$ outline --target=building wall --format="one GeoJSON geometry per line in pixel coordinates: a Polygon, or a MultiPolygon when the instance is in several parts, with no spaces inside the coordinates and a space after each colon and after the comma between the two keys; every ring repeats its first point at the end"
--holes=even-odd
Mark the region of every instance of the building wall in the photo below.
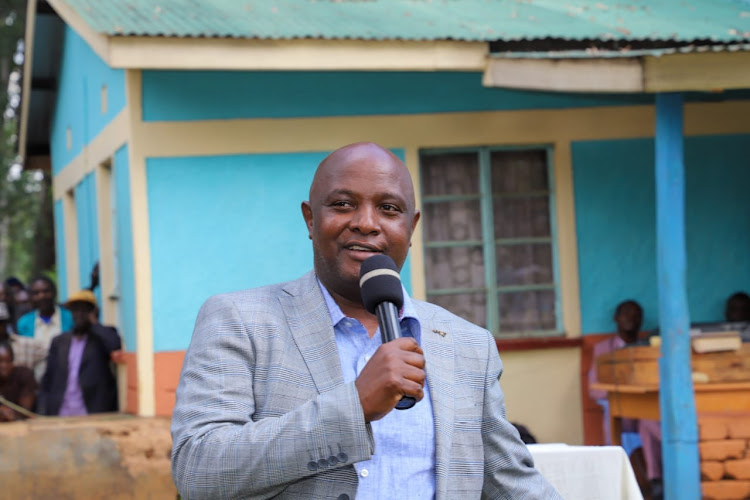
{"type": "MultiPolygon", "coordinates": [[[[97,198],[95,178],[96,173],[91,172],[75,187],[75,203],[78,233],[78,257],[79,281],[81,288],[89,287],[90,283],[90,274],[93,267],[98,261],[100,256],[99,245],[97,203],[97,198]]],[[[101,305],[101,288],[96,289],[97,300],[101,305]]]]}
{"type": "Polygon", "coordinates": [[[65,31],[60,74],[57,89],[58,95],[51,130],[51,153],[53,174],[57,174],[81,152],[85,145],[89,144],[125,106],[124,71],[109,68],[93,51],[79,35],[68,26],[65,31]]]}
{"type": "Polygon", "coordinates": [[[626,105],[651,102],[651,97],[643,95],[609,95],[549,93],[482,87],[482,73],[448,72],[315,72],[143,71],[143,121],[219,120],[237,118],[273,118],[401,114],[472,111],[539,109],[626,105]]]}
{"type": "MultiPolygon", "coordinates": [[[[577,142],[572,144],[583,334],[612,331],[614,307],[622,300],[635,299],[644,307],[644,328],[650,329],[658,327],[658,310],[656,256],[656,227],[654,145],[652,139],[577,142]]],[[[687,137],[685,143],[686,189],[687,275],[689,309],[692,322],[723,321],[725,300],[735,291],[750,291],[750,233],[744,229],[750,226],[750,171],[747,167],[747,159],[750,155],[750,135],[687,137]]]]}
{"type": "Polygon", "coordinates": [[[580,401],[581,396],[580,371],[580,348],[568,348],[502,352],[500,348],[500,354],[504,367],[504,372],[500,380],[506,399],[507,416],[510,421],[526,425],[539,442],[550,443],[567,443],[573,445],[583,445],[583,416],[580,401]]]}
{"type": "Polygon", "coordinates": [[[65,301],[68,295],[67,290],[67,273],[66,266],[67,258],[65,244],[65,232],[64,227],[63,204],[63,200],[55,200],[53,209],[54,213],[55,247],[56,259],[58,298],[59,301],[65,301]]]}
{"type": "Polygon", "coordinates": [[[115,269],[119,300],[118,305],[118,324],[123,341],[123,350],[130,352],[135,352],[137,348],[136,333],[134,266],[133,257],[134,248],[133,244],[129,160],[128,146],[123,146],[114,153],[112,164],[112,176],[114,183],[113,192],[115,212],[114,222],[116,226],[114,233],[115,242],[113,246],[116,254],[115,269]]]}

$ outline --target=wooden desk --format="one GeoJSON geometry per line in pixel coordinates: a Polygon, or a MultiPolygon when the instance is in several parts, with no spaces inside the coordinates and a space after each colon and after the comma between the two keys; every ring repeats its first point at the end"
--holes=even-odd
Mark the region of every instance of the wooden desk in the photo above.
{"type": "MultiPolygon", "coordinates": [[[[611,437],[613,445],[620,445],[621,425],[621,418],[660,420],[659,401],[659,393],[658,386],[645,386],[606,384],[593,384],[593,388],[607,391],[609,405],[611,437]]],[[[696,409],[697,413],[722,413],[745,412],[750,411],[750,382],[694,384],[694,390],[696,409]]]]}

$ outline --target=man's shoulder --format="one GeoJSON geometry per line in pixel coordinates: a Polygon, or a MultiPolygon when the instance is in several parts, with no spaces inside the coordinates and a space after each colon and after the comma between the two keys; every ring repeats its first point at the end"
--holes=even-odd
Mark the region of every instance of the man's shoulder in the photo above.
{"type": "Polygon", "coordinates": [[[280,307],[280,298],[293,296],[310,287],[310,283],[315,283],[313,273],[308,273],[302,277],[294,280],[247,289],[217,294],[210,297],[204,303],[202,311],[208,313],[228,307],[233,307],[241,311],[268,311],[280,307]]]}

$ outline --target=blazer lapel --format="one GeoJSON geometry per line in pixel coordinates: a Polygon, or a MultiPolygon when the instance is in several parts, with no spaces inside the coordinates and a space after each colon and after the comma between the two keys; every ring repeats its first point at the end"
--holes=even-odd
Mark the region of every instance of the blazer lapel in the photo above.
{"type": "Polygon", "coordinates": [[[312,377],[319,393],[324,393],[343,383],[343,376],[332,324],[330,319],[330,315],[313,271],[299,279],[288,283],[283,289],[286,294],[279,297],[280,302],[285,315],[288,327],[312,377]]]}
{"type": "Polygon", "coordinates": [[[431,396],[435,425],[436,453],[436,494],[438,500],[447,498],[448,486],[448,473],[450,466],[450,453],[452,445],[454,414],[454,379],[455,367],[453,337],[450,333],[449,322],[437,320],[419,303],[414,301],[419,316],[421,327],[421,342],[425,357],[427,381],[431,396]]]}

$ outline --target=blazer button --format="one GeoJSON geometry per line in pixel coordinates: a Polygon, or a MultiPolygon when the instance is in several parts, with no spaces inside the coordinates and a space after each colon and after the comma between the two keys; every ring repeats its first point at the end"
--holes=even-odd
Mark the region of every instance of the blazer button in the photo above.
{"type": "Polygon", "coordinates": [[[326,467],[329,465],[327,460],[325,458],[321,458],[323,459],[318,460],[318,466],[321,468],[326,467]]]}
{"type": "Polygon", "coordinates": [[[337,456],[339,461],[343,463],[347,462],[348,458],[348,456],[346,453],[342,452],[340,452],[337,456]]]}
{"type": "Polygon", "coordinates": [[[333,455],[328,458],[328,464],[329,462],[330,466],[334,466],[338,464],[339,463],[339,459],[334,455],[333,455]]]}
{"type": "Polygon", "coordinates": [[[317,462],[313,461],[311,461],[307,464],[307,468],[312,471],[314,471],[318,469],[318,466],[317,462]]]}
{"type": "Polygon", "coordinates": [[[350,499],[349,495],[345,494],[343,494],[339,496],[337,500],[350,500],[350,499]]]}

